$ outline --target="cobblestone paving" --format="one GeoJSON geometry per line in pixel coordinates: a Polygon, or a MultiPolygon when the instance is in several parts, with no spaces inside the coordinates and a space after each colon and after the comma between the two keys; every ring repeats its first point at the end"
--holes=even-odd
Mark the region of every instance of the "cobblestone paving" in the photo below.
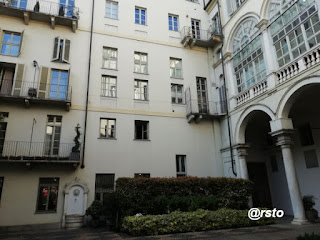
{"type": "Polygon", "coordinates": [[[0,239],[13,240],[97,240],[112,239],[119,240],[117,239],[149,240],[180,240],[187,239],[194,240],[201,239],[224,240],[294,240],[298,236],[306,232],[311,233],[313,232],[320,233],[320,223],[301,226],[292,225],[288,223],[283,224],[278,224],[267,226],[222,230],[204,232],[188,233],[165,235],[161,236],[143,237],[132,237],[125,234],[112,232],[102,228],[95,229],[89,228],[84,228],[76,230],[66,230],[62,229],[50,230],[36,230],[13,232],[15,231],[6,231],[0,230],[0,239]]]}

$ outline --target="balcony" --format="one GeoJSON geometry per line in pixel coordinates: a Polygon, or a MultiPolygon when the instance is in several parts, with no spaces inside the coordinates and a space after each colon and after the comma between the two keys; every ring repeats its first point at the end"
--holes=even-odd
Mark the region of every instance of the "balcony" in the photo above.
{"type": "Polygon", "coordinates": [[[189,46],[192,48],[194,46],[206,48],[211,48],[218,44],[222,43],[222,34],[220,29],[218,28],[211,28],[208,30],[194,29],[191,27],[184,26],[180,33],[181,35],[181,43],[184,47],[189,46]]]}
{"type": "Polygon", "coordinates": [[[58,1],[54,2],[39,0],[0,0],[0,14],[10,16],[16,17],[24,19],[24,23],[28,25],[30,20],[32,20],[49,23],[54,30],[55,25],[61,25],[71,27],[74,33],[77,27],[79,16],[79,9],[73,5],[69,5],[63,4],[58,1]]]}
{"type": "Polygon", "coordinates": [[[45,142],[35,142],[13,141],[4,141],[0,146],[0,163],[20,163],[29,166],[36,164],[46,164],[59,165],[57,164],[69,165],[73,167],[77,167],[80,162],[80,152],[72,152],[72,149],[75,143],[67,143],[45,142]]]}
{"type": "Polygon", "coordinates": [[[226,107],[227,102],[216,102],[208,101],[202,102],[202,103],[197,100],[188,100],[186,103],[186,110],[187,118],[189,123],[193,120],[194,120],[198,123],[203,119],[212,119],[219,118],[226,115],[227,105],[226,107]]]}
{"type": "Polygon", "coordinates": [[[3,79],[0,85],[0,100],[4,102],[22,102],[28,107],[32,104],[43,104],[66,108],[66,110],[69,110],[71,105],[71,87],[67,85],[53,84],[41,83],[37,82],[19,81],[15,81],[14,86],[11,79],[9,80],[3,79]]]}

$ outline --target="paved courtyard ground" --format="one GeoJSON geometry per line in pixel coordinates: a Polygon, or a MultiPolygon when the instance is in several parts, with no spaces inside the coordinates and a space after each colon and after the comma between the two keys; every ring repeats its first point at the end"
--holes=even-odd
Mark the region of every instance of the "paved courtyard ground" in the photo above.
{"type": "Polygon", "coordinates": [[[177,234],[147,237],[131,237],[125,234],[108,231],[102,228],[94,229],[88,228],[84,228],[77,230],[66,230],[62,229],[54,230],[39,230],[21,231],[17,232],[13,231],[6,231],[0,230],[0,239],[15,240],[77,240],[81,240],[128,239],[146,239],[154,240],[161,239],[166,240],[181,239],[202,239],[225,240],[290,240],[294,240],[298,236],[306,232],[309,233],[315,232],[316,233],[320,233],[320,223],[301,226],[292,225],[288,223],[283,223],[267,226],[234,229],[203,232],[177,234]]]}

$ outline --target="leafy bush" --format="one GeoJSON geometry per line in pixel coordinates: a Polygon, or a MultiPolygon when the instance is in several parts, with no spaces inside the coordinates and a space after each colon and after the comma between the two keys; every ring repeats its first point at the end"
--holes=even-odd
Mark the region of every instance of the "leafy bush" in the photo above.
{"type": "Polygon", "coordinates": [[[320,240],[320,235],[318,234],[313,234],[315,233],[309,234],[306,233],[304,236],[302,235],[297,238],[297,240],[320,240]]]}
{"type": "Polygon", "coordinates": [[[119,178],[116,182],[116,191],[119,197],[119,208],[120,206],[122,216],[129,216],[137,213],[150,214],[157,214],[167,212],[164,210],[167,200],[163,197],[156,198],[159,196],[164,196],[169,199],[174,199],[170,207],[169,205],[170,210],[175,210],[180,209],[181,211],[196,210],[198,206],[207,205],[203,208],[213,209],[220,208],[243,209],[248,209],[248,199],[253,191],[253,183],[250,181],[241,179],[225,178],[205,178],[188,177],[184,178],[119,178]],[[191,202],[194,207],[190,207],[190,199],[182,198],[191,196],[201,196],[214,197],[218,201],[211,199],[209,204],[208,199],[204,200],[200,203],[195,200],[191,202]],[[176,198],[177,195],[181,198],[176,198]]]}
{"type": "Polygon", "coordinates": [[[270,224],[274,223],[274,218],[262,218],[258,221],[253,221],[248,218],[248,210],[239,210],[221,209],[216,211],[200,210],[193,212],[179,212],[177,211],[170,214],[162,215],[151,215],[139,217],[125,217],[123,221],[121,230],[131,235],[137,236],[150,235],[154,235],[176,233],[202,231],[221,229],[253,226],[270,224]]]}
{"type": "Polygon", "coordinates": [[[98,201],[93,201],[91,205],[86,211],[86,215],[91,215],[93,219],[99,219],[103,214],[103,209],[102,204],[98,201]]]}

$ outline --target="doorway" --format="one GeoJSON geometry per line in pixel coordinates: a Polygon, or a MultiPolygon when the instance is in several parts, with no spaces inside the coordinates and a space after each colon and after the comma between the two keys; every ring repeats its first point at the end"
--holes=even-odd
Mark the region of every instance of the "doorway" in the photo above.
{"type": "Polygon", "coordinates": [[[191,19],[192,33],[193,38],[198,39],[200,39],[201,35],[200,30],[200,20],[191,19]]]}

